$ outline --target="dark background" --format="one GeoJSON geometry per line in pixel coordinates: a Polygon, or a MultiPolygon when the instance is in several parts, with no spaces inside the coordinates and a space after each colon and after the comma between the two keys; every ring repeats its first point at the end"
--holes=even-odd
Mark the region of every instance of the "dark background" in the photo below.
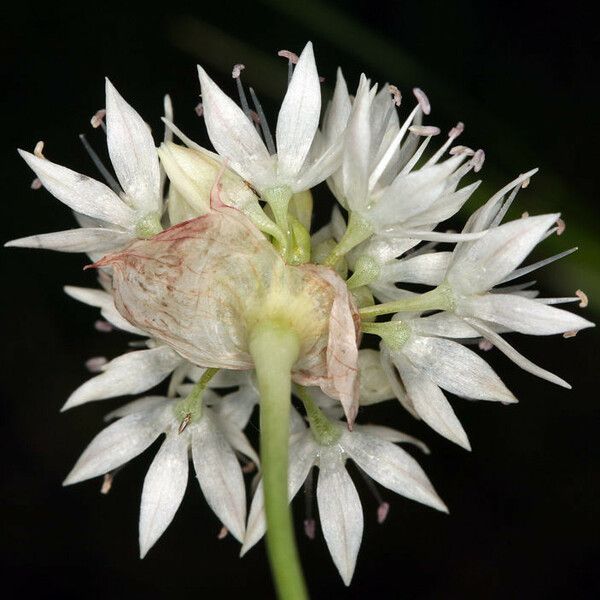
{"type": "MultiPolygon", "coordinates": [[[[231,93],[230,65],[244,61],[246,83],[254,84],[273,118],[285,81],[285,64],[274,55],[281,48],[299,51],[308,38],[314,41],[319,68],[329,91],[340,63],[353,86],[363,69],[376,80],[395,82],[409,98],[413,84],[427,89],[434,108],[430,122],[448,128],[461,118],[468,125],[462,143],[487,149],[486,187],[478,198],[534,165],[542,168],[513,213],[562,211],[568,230],[544,246],[543,255],[578,244],[580,252],[540,274],[539,283],[548,295],[571,295],[578,286],[591,294],[588,318],[599,319],[598,128],[597,28],[583,4],[572,2],[557,7],[541,2],[356,2],[269,2],[166,4],[160,9],[89,3],[74,13],[52,2],[41,7],[21,1],[6,18],[2,47],[3,173],[2,240],[71,227],[70,212],[44,191],[30,191],[31,171],[17,158],[15,147],[31,149],[39,138],[45,140],[47,157],[93,175],[93,170],[75,135],[85,130],[96,148],[102,148],[102,135],[88,126],[91,115],[103,105],[103,76],[108,74],[119,90],[159,132],[162,94],[171,93],[179,126],[203,143],[203,123],[193,114],[198,92],[195,65],[200,60],[231,93]]],[[[598,334],[587,330],[574,339],[510,337],[524,354],[575,384],[569,392],[520,371],[495,350],[486,356],[522,402],[510,407],[453,399],[453,404],[471,438],[473,453],[462,451],[412,419],[392,401],[367,413],[420,437],[431,445],[432,456],[418,458],[451,510],[449,517],[388,493],[391,514],[383,527],[375,521],[376,504],[358,480],[365,511],[365,534],[352,587],[343,587],[320,535],[311,543],[300,535],[300,550],[313,598],[511,598],[598,598],[599,481],[598,334]]],[[[216,540],[219,525],[193,482],[171,527],[143,562],[137,559],[137,521],[142,480],[153,454],[150,450],[118,476],[110,496],[100,496],[98,480],[67,488],[59,485],[82,450],[102,425],[101,416],[120,401],[103,401],[59,415],[58,410],[70,392],[88,377],[82,361],[93,355],[115,356],[125,349],[129,336],[95,332],[96,311],[65,297],[62,284],[94,285],[94,274],[82,272],[83,256],[19,250],[0,251],[3,273],[2,448],[2,587],[9,597],[74,598],[273,597],[262,543],[241,561],[232,539],[216,540]]],[[[304,506],[298,502],[295,513],[300,523],[304,506]]]]}

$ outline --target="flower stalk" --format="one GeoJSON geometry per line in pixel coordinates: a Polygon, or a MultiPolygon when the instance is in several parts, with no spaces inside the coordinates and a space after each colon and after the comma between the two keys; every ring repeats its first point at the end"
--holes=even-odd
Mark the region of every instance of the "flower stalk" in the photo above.
{"type": "Polygon", "coordinates": [[[420,312],[432,310],[442,310],[447,311],[452,310],[453,302],[451,292],[449,288],[443,284],[432,290],[417,296],[408,296],[395,301],[385,303],[366,307],[360,309],[361,318],[369,317],[373,317],[381,315],[402,312],[420,312]]]}
{"type": "Polygon", "coordinates": [[[257,325],[252,332],[250,342],[250,352],[254,360],[260,393],[260,448],[267,527],[267,550],[278,596],[282,600],[306,600],[308,597],[295,541],[291,510],[288,499],[289,425],[291,402],[291,370],[298,357],[300,344],[296,333],[286,326],[275,321],[267,321],[257,325]]]}

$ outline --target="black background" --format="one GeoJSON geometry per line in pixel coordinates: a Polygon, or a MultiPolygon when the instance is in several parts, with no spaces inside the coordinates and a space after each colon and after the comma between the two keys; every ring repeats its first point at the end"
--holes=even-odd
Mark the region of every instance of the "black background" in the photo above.
{"type": "MultiPolygon", "coordinates": [[[[313,3],[290,3],[278,7],[276,2],[165,4],[161,9],[88,3],[73,13],[57,4],[19,3],[6,18],[2,42],[3,83],[2,240],[71,227],[70,212],[44,192],[28,190],[32,175],[16,155],[15,147],[31,149],[38,139],[46,140],[46,156],[93,175],[75,134],[86,131],[97,148],[102,148],[101,133],[89,130],[89,117],[103,105],[103,78],[105,74],[158,131],[163,92],[172,93],[179,125],[204,143],[203,123],[193,114],[198,92],[194,63],[204,61],[222,84],[234,90],[226,72],[217,70],[236,39],[271,56],[282,47],[297,51],[312,38],[321,74],[331,83],[339,62],[354,85],[362,69],[378,80],[390,79],[406,92],[416,84],[430,90],[436,124],[449,128],[459,117],[468,123],[464,143],[487,149],[486,170],[496,185],[535,165],[543,173],[522,199],[518,210],[554,211],[556,180],[567,186],[560,209],[575,223],[560,240],[562,249],[578,244],[579,222],[595,240],[598,234],[598,96],[596,28],[584,6],[573,2],[556,7],[540,2],[324,2],[319,6],[339,11],[403,53],[396,55],[347,29],[344,21],[329,14],[311,22],[313,3]],[[214,37],[200,35],[208,23],[214,37]]],[[[471,440],[472,454],[450,445],[390,402],[367,413],[372,421],[384,421],[423,438],[432,448],[432,456],[418,458],[451,510],[449,517],[388,493],[391,514],[383,527],[375,523],[376,504],[357,480],[365,511],[365,534],[352,587],[344,589],[319,534],[313,543],[300,536],[300,550],[313,598],[512,598],[598,598],[598,522],[600,447],[598,442],[597,333],[586,331],[574,339],[510,337],[524,354],[574,383],[574,391],[565,391],[518,370],[495,350],[486,356],[522,402],[510,407],[452,399],[471,440]]],[[[82,361],[92,355],[116,356],[126,348],[128,335],[97,333],[92,326],[97,312],[63,296],[62,284],[94,285],[94,274],[82,272],[83,256],[3,249],[2,407],[2,588],[11,597],[72,598],[273,597],[262,543],[241,561],[233,539],[216,540],[219,525],[191,479],[185,500],[171,527],[143,562],[137,558],[137,521],[142,480],[154,452],[148,451],[119,475],[109,496],[100,496],[98,480],[63,489],[60,482],[101,424],[101,416],[119,401],[103,401],[59,415],[58,410],[70,392],[88,377],[82,361]]],[[[587,289],[574,255],[568,273],[551,266],[539,280],[549,295],[571,295],[575,286],[587,289]]],[[[268,90],[283,88],[285,64],[275,72],[254,75],[244,55],[229,62],[247,62],[246,80],[264,89],[266,109],[275,114],[268,90]]],[[[597,268],[597,258],[582,248],[582,259],[597,268]]],[[[295,504],[298,522],[302,519],[303,503],[295,504]]]]}

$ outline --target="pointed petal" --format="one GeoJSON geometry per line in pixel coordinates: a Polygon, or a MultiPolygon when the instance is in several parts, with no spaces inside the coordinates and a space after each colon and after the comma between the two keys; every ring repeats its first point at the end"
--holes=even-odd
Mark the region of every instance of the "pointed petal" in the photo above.
{"type": "Polygon", "coordinates": [[[271,159],[263,142],[253,125],[243,112],[214,82],[206,73],[202,67],[198,66],[198,70],[201,87],[205,121],[210,139],[218,153],[229,162],[229,166],[245,179],[254,183],[258,173],[259,179],[263,179],[266,172],[266,165],[270,164],[271,159]]]}
{"type": "Polygon", "coordinates": [[[336,74],[336,82],[333,96],[325,114],[323,124],[323,132],[327,140],[331,142],[337,139],[345,130],[351,110],[352,106],[346,82],[340,67],[336,74]]]}
{"type": "Polygon", "coordinates": [[[445,312],[439,312],[427,317],[415,319],[411,322],[411,326],[414,332],[424,336],[436,336],[454,338],[476,338],[482,336],[479,332],[465,322],[465,320],[451,313],[445,312]]]}
{"type": "Polygon", "coordinates": [[[17,247],[54,250],[65,252],[109,252],[123,247],[132,241],[132,235],[127,232],[116,230],[100,228],[82,228],[44,234],[34,235],[13,240],[6,243],[4,247],[17,247]]]}
{"type": "Polygon", "coordinates": [[[559,214],[551,214],[519,219],[489,230],[484,236],[456,255],[448,273],[448,281],[455,291],[462,294],[470,294],[479,293],[489,290],[501,281],[519,265],[533,249],[544,237],[547,231],[558,218],[559,214]]]}
{"type": "Polygon", "coordinates": [[[278,167],[279,172],[285,179],[293,179],[298,175],[307,156],[317,130],[320,115],[321,101],[320,85],[314,57],[312,43],[308,42],[300,56],[287,90],[279,112],[276,130],[276,136],[278,167]]]}
{"type": "Polygon", "coordinates": [[[75,211],[106,222],[115,224],[127,229],[132,229],[135,224],[135,215],[133,210],[129,207],[106,185],[91,178],[22,150],[18,150],[21,156],[36,174],[46,189],[59,200],[75,211]]]}
{"type": "Polygon", "coordinates": [[[408,342],[403,346],[402,351],[414,366],[445,390],[462,397],[507,403],[516,402],[515,398],[488,364],[478,355],[459,343],[449,339],[418,336],[411,336],[408,342]]]}
{"type": "Polygon", "coordinates": [[[533,335],[549,335],[571,331],[575,331],[594,326],[593,323],[577,315],[561,309],[541,303],[540,301],[514,294],[485,294],[487,295],[465,298],[461,303],[459,309],[461,313],[487,321],[497,323],[517,332],[533,335]]]}
{"type": "Polygon", "coordinates": [[[408,395],[404,386],[399,377],[394,365],[389,351],[383,342],[380,345],[380,358],[383,370],[389,382],[396,397],[405,410],[411,414],[415,419],[421,419],[415,408],[411,399],[408,395]]]}
{"type": "Polygon", "coordinates": [[[399,494],[447,513],[447,508],[435,491],[429,480],[419,465],[407,452],[391,443],[379,439],[366,433],[343,431],[340,443],[355,463],[371,477],[385,487],[399,494]]]}
{"type": "Polygon", "coordinates": [[[165,531],[173,519],[183,498],[186,489],[188,478],[188,459],[189,436],[179,434],[175,432],[168,434],[152,463],[145,477],[142,494],[139,525],[140,558],[144,557],[149,550],[165,531]]]}
{"type": "Polygon", "coordinates": [[[165,417],[166,413],[162,406],[150,412],[139,412],[120,419],[103,430],[95,437],[83,453],[62,485],[68,485],[76,483],[105,474],[129,461],[141,453],[154,442],[163,430],[166,423],[165,417]]]}
{"type": "Polygon", "coordinates": [[[447,439],[468,450],[471,449],[467,435],[445,396],[438,386],[429,377],[418,370],[400,353],[395,353],[394,360],[415,409],[423,420],[435,431],[447,439]]]}
{"type": "Polygon", "coordinates": [[[425,254],[419,255],[409,258],[394,261],[382,266],[379,278],[380,281],[384,281],[406,283],[417,283],[429,285],[439,285],[443,280],[449,264],[451,256],[451,252],[433,252],[425,254]]]}
{"type": "Polygon", "coordinates": [[[340,449],[336,447],[328,447],[321,450],[319,465],[319,473],[317,485],[317,498],[321,527],[333,560],[346,586],[350,585],[354,571],[363,533],[363,512],[359,497],[355,487],[345,468],[340,449]]]}
{"type": "Polygon", "coordinates": [[[571,385],[556,375],[536,365],[521,354],[500,336],[485,324],[477,319],[465,319],[471,326],[476,329],[497,348],[521,368],[530,373],[536,376],[571,390],[571,385]]]}
{"type": "Polygon", "coordinates": [[[209,409],[205,408],[202,418],[192,429],[192,456],[197,477],[201,488],[207,502],[215,514],[236,539],[241,542],[244,538],[246,513],[246,497],[242,471],[239,463],[225,436],[218,426],[209,409]]]}
{"type": "Polygon", "coordinates": [[[166,346],[151,349],[136,351],[119,356],[105,365],[103,373],[87,381],[73,392],[63,407],[63,411],[82,404],[92,401],[143,392],[155,386],[168,376],[182,360],[178,354],[166,346]]]}
{"type": "Polygon", "coordinates": [[[174,401],[164,396],[146,396],[132,401],[112,411],[104,416],[104,421],[107,422],[139,412],[148,411],[162,404],[174,401]]]}
{"type": "Polygon", "coordinates": [[[157,152],[149,127],[140,116],[122,97],[107,78],[106,83],[106,118],[108,151],[116,174],[123,189],[136,209],[145,214],[161,210],[160,187],[160,171],[157,152]]]}
{"type": "Polygon", "coordinates": [[[361,213],[365,211],[370,200],[368,192],[369,170],[371,158],[371,139],[370,114],[371,98],[369,92],[369,80],[362,74],[356,96],[354,101],[344,143],[344,155],[342,168],[344,195],[350,209],[361,213]]]}
{"type": "Polygon", "coordinates": [[[425,454],[430,454],[430,450],[427,445],[415,437],[386,426],[371,424],[366,424],[357,426],[358,431],[361,431],[382,439],[388,442],[397,443],[408,443],[413,445],[420,449],[425,454]]]}
{"type": "Polygon", "coordinates": [[[119,329],[132,333],[136,335],[147,336],[145,332],[133,326],[118,313],[111,295],[101,290],[71,286],[65,286],[64,291],[71,297],[90,306],[101,308],[101,315],[110,323],[119,329]]]}

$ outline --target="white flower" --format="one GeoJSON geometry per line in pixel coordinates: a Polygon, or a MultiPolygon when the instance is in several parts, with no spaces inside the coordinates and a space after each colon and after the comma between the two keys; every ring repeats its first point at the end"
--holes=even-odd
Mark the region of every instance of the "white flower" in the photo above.
{"type": "Polygon", "coordinates": [[[517,401],[488,364],[475,353],[456,341],[437,336],[440,331],[440,318],[436,319],[433,335],[427,335],[431,328],[427,318],[422,319],[403,316],[399,322],[400,315],[395,315],[393,334],[383,338],[381,356],[382,364],[400,401],[415,416],[421,418],[438,433],[470,451],[470,445],[466,434],[441,388],[460,397],[508,403],[517,401]],[[392,367],[392,363],[397,369],[402,382],[397,380],[397,376],[392,367]]]}
{"type": "Polygon", "coordinates": [[[438,162],[453,141],[462,132],[462,124],[451,131],[448,141],[419,169],[414,168],[433,135],[439,134],[438,128],[415,125],[429,109],[428,101],[420,90],[415,90],[419,102],[400,128],[394,105],[386,89],[375,95],[377,85],[371,89],[369,80],[362,74],[355,98],[350,108],[350,100],[342,74],[339,70],[334,98],[324,127],[325,132],[345,131],[342,167],[327,181],[339,202],[364,221],[371,233],[387,232],[401,238],[413,237],[453,241],[456,236],[450,237],[440,233],[428,233],[440,222],[447,219],[457,212],[478,186],[479,181],[457,191],[458,182],[472,167],[479,167],[480,156],[459,169],[470,151],[459,151],[442,163],[438,162]],[[415,141],[419,135],[426,136],[425,140],[417,149],[415,141]],[[401,144],[410,129],[411,135],[401,144]]]}
{"type": "Polygon", "coordinates": [[[160,222],[162,210],[160,171],[157,153],[149,128],[140,116],[120,95],[107,78],[106,83],[106,110],[108,151],[122,191],[114,191],[103,183],[20,149],[20,155],[34,171],[44,187],[58,199],[75,211],[92,219],[91,226],[59,232],[32,236],[8,242],[7,246],[42,248],[72,252],[104,253],[122,247],[137,237],[147,237],[161,230],[160,222]]]}
{"type": "MultiPolygon", "coordinates": [[[[144,556],[170,524],[182,500],[187,485],[189,456],[190,450],[200,487],[210,507],[235,538],[241,542],[245,534],[246,500],[242,470],[235,454],[236,450],[245,453],[253,460],[258,460],[248,441],[235,420],[228,421],[221,410],[205,405],[199,418],[180,431],[181,419],[176,415],[177,400],[159,397],[138,399],[107,416],[120,418],[97,435],[88,446],[64,482],[69,485],[109,473],[139,455],[164,432],[166,437],[148,471],[143,485],[139,526],[140,556],[144,556]]],[[[213,398],[214,403],[223,402],[213,398]]]]}
{"type": "MultiPolygon", "coordinates": [[[[300,431],[291,438],[288,489],[290,501],[297,493],[313,466],[318,466],[317,499],[322,530],[334,562],[345,584],[350,585],[363,532],[363,513],[358,493],[344,465],[349,458],[370,477],[383,486],[399,494],[445,512],[447,508],[437,494],[420,466],[409,454],[388,440],[413,442],[413,439],[390,429],[356,425],[352,433],[339,424],[330,423],[340,436],[329,444],[319,444],[309,427],[300,431]]],[[[256,490],[249,513],[247,531],[242,548],[242,555],[260,540],[266,529],[262,481],[256,490]]]]}
{"type": "MultiPolygon", "coordinates": [[[[317,153],[311,151],[318,129],[321,104],[320,82],[315,63],[312,45],[309,41],[304,49],[296,65],[279,113],[275,138],[276,146],[267,147],[247,115],[215,84],[202,67],[198,67],[206,126],[212,143],[219,154],[228,161],[228,165],[262,194],[271,189],[283,186],[294,192],[307,190],[329,176],[338,165],[340,145],[335,141],[317,153]]],[[[270,132],[265,137],[270,138],[270,132]]]]}
{"type": "MultiPolygon", "coordinates": [[[[497,330],[512,331],[533,335],[546,335],[575,332],[594,325],[590,321],[564,310],[551,306],[552,300],[527,297],[523,292],[491,288],[533,269],[526,267],[521,270],[516,269],[539,242],[549,235],[559,216],[555,214],[524,218],[501,225],[497,225],[508,207],[502,207],[500,202],[504,193],[516,185],[518,189],[527,176],[521,176],[502,190],[472,216],[465,227],[468,232],[490,227],[488,231],[480,240],[459,244],[455,249],[447,273],[445,283],[450,293],[453,312],[525,370],[564,387],[571,387],[565,381],[528,361],[498,335],[497,330]]],[[[543,261],[533,267],[541,266],[548,261],[543,261]]]]}

